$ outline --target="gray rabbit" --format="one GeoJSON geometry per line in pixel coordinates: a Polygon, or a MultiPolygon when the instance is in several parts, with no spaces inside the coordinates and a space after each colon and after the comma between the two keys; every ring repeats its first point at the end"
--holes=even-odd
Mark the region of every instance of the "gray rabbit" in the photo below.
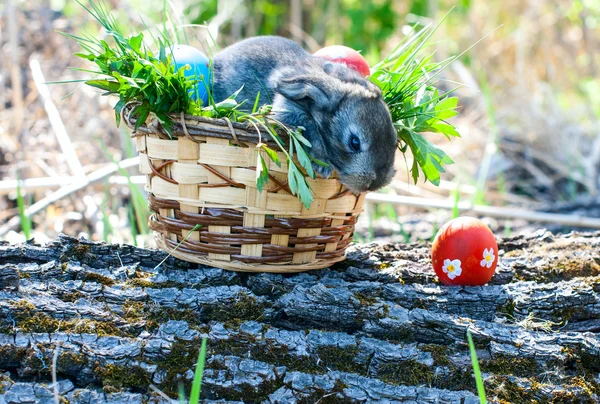
{"type": "Polygon", "coordinates": [[[394,175],[394,159],[397,142],[397,137],[389,111],[377,86],[362,77],[358,73],[342,64],[330,62],[322,58],[312,56],[291,40],[273,36],[248,38],[215,54],[213,61],[214,76],[213,95],[217,102],[225,99],[243,86],[237,101],[247,100],[246,105],[251,109],[259,91],[261,105],[267,103],[273,104],[273,112],[278,120],[290,126],[301,126],[305,128],[304,136],[312,143],[311,155],[327,163],[329,167],[314,165],[315,170],[324,177],[330,177],[333,168],[338,172],[342,183],[355,193],[376,190],[388,184],[394,175]]]}

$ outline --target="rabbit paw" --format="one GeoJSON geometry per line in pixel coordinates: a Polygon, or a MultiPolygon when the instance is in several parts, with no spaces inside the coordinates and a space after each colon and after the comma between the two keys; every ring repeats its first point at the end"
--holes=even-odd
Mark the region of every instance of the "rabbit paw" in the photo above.
{"type": "Polygon", "coordinates": [[[312,164],[312,165],[315,172],[319,175],[324,178],[328,178],[331,176],[333,169],[331,165],[325,166],[319,165],[315,163],[312,164]]]}

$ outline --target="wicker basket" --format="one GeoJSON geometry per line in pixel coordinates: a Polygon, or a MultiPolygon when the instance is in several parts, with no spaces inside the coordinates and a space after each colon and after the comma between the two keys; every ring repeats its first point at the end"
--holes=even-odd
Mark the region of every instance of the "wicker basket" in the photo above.
{"type": "MultiPolygon", "coordinates": [[[[160,248],[183,260],[237,271],[289,273],[324,268],[345,258],[345,250],[352,238],[357,216],[361,212],[365,194],[355,195],[344,189],[336,178],[308,180],[314,192],[314,200],[309,210],[287,188],[287,166],[279,167],[263,156],[269,166],[270,180],[260,193],[257,189],[255,168],[258,153],[265,153],[255,146],[260,142],[269,143],[273,140],[266,132],[259,133],[257,127],[218,119],[211,119],[180,114],[172,117],[175,122],[172,140],[157,122],[149,120],[133,132],[140,157],[140,171],[146,175],[149,206],[152,212],[149,222],[160,248]],[[188,233],[198,224],[202,225],[197,232],[188,233]]],[[[123,110],[123,119],[130,128],[134,128],[136,119],[131,103],[123,110]]],[[[281,162],[285,161],[285,156],[281,154],[281,162]]]]}

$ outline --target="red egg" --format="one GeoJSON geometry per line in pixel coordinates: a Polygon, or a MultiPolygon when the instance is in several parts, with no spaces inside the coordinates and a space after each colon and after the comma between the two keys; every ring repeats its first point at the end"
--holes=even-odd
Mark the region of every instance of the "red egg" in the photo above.
{"type": "Polygon", "coordinates": [[[459,217],[445,224],[438,232],[432,246],[432,262],[435,273],[444,285],[466,285],[477,286],[486,284],[493,277],[498,261],[498,248],[496,240],[492,232],[485,224],[478,220],[470,217],[459,217]]]}
{"type": "Polygon", "coordinates": [[[360,53],[353,49],[342,45],[336,45],[323,48],[316,52],[314,56],[322,57],[336,63],[343,63],[358,72],[365,77],[370,75],[370,69],[368,63],[360,53]]]}

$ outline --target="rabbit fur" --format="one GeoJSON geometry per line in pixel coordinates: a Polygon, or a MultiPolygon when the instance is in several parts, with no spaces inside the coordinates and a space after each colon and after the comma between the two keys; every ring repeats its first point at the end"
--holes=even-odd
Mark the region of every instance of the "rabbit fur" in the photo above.
{"type": "Polygon", "coordinates": [[[328,164],[328,168],[314,163],[315,171],[325,178],[329,177],[334,169],[338,172],[340,181],[354,193],[376,190],[388,184],[394,175],[394,159],[397,146],[397,135],[389,111],[377,86],[343,64],[330,62],[322,58],[311,55],[291,40],[274,36],[252,37],[230,46],[215,55],[213,59],[213,96],[216,102],[226,99],[242,87],[237,99],[239,103],[244,99],[249,110],[260,92],[259,105],[272,104],[274,117],[288,126],[305,128],[303,134],[313,145],[309,151],[312,156],[328,164]]]}

